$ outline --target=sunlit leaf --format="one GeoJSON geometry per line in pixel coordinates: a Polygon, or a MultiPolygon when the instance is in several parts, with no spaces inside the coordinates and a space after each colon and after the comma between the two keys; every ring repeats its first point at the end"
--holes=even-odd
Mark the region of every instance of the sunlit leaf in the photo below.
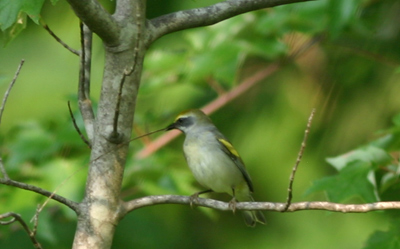
{"type": "Polygon", "coordinates": [[[343,155],[338,156],[333,158],[326,158],[327,162],[329,163],[338,170],[341,170],[350,163],[356,160],[362,161],[368,163],[370,163],[376,166],[379,165],[388,163],[392,160],[391,156],[384,150],[374,146],[367,146],[352,151],[343,155]]]}
{"type": "Polygon", "coordinates": [[[18,16],[17,20],[12,26],[7,29],[3,31],[4,37],[5,46],[9,44],[15,37],[17,37],[20,32],[26,28],[27,20],[26,16],[27,17],[25,13],[20,12],[18,16]]]}

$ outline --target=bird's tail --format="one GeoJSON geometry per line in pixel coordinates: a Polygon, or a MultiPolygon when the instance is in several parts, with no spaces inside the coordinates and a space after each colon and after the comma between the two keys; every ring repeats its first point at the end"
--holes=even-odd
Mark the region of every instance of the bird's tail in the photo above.
{"type": "MultiPolygon", "coordinates": [[[[251,227],[255,227],[256,223],[266,224],[266,221],[264,216],[262,212],[258,210],[254,211],[242,211],[244,219],[245,222],[247,226],[251,227]]],[[[250,200],[248,201],[254,202],[254,200],[250,195],[250,200]]]]}
{"type": "Polygon", "coordinates": [[[245,222],[247,226],[251,227],[255,227],[255,226],[257,222],[263,224],[267,223],[266,222],[263,213],[260,211],[242,211],[244,219],[245,222]]]}

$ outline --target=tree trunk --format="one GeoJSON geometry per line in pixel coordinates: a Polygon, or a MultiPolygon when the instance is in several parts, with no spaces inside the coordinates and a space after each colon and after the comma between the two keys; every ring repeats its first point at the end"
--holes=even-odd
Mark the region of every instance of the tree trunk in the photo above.
{"type": "Polygon", "coordinates": [[[73,248],[110,248],[117,224],[124,214],[123,209],[123,203],[120,197],[120,192],[128,148],[128,144],[124,144],[131,136],[136,101],[143,64],[144,50],[141,34],[144,26],[144,5],[133,1],[117,1],[117,9],[113,17],[117,20],[120,30],[118,39],[105,44],[105,65],[101,92],[96,119],[94,123],[94,134],[91,142],[92,146],[91,160],[86,187],[85,198],[79,206],[77,228],[74,241],[73,248]]]}

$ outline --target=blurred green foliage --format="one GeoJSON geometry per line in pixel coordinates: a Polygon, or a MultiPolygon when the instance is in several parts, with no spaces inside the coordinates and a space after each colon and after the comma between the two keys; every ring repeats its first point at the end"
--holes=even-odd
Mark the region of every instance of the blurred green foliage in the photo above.
{"type": "MultiPolygon", "coordinates": [[[[228,91],[256,72],[276,62],[282,63],[278,71],[211,116],[214,122],[233,143],[241,154],[253,178],[256,200],[285,202],[288,178],[300,147],[308,116],[313,107],[317,108],[306,150],[294,183],[294,201],[328,200],[349,203],[397,200],[399,190],[398,171],[400,84],[399,70],[400,52],[400,4],[395,0],[325,0],[283,6],[244,14],[212,26],[174,33],[157,41],[147,53],[134,124],[139,130],[148,131],[166,127],[181,110],[202,107],[219,96],[217,90],[228,91]],[[304,50],[300,57],[289,57],[296,52],[304,50]]],[[[32,13],[23,10],[8,18],[4,14],[6,0],[0,0],[0,22],[5,43],[13,39],[1,52],[0,63],[0,88],[4,92],[21,58],[27,59],[25,65],[8,101],[1,126],[1,155],[11,178],[52,190],[78,202],[83,198],[89,152],[76,133],[69,118],[66,100],[75,100],[78,59],[66,51],[43,30],[25,18],[26,30],[12,37],[2,20],[32,13]]],[[[361,214],[343,214],[312,211],[289,214],[265,212],[269,225],[248,229],[239,216],[207,209],[173,205],[162,205],[136,210],[126,217],[117,228],[113,248],[248,248],[398,248],[399,241],[397,220],[399,215],[398,210],[361,214]]],[[[144,145],[136,140],[131,145],[132,154],[127,163],[123,186],[124,200],[148,195],[171,194],[189,195],[200,189],[187,168],[181,151],[182,137],[174,142],[147,158],[139,160],[134,156],[144,145]]],[[[41,214],[38,236],[45,248],[71,248],[76,218],[72,212],[51,201],[41,214]]],[[[36,1],[36,10],[56,33],[71,46],[79,47],[78,22],[65,1],[49,2],[36,1]]],[[[11,211],[18,212],[28,221],[45,198],[6,186],[0,186],[0,213],[11,211]]],[[[182,9],[205,6],[219,1],[169,1],[149,0],[148,16],[153,17],[182,9]]],[[[0,248],[30,248],[30,242],[19,226],[0,226],[0,248]]],[[[95,40],[93,52],[93,100],[97,100],[100,86],[103,55],[101,42],[95,40]]],[[[212,198],[228,200],[226,196],[212,194],[212,198]]],[[[101,1],[111,10],[113,2],[101,1]]],[[[84,129],[77,111],[78,126],[84,129]]]]}

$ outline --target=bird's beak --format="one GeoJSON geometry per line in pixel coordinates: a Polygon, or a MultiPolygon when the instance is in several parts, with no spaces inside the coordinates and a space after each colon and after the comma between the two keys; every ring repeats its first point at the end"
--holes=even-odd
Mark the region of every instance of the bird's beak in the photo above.
{"type": "Polygon", "coordinates": [[[171,129],[176,129],[176,127],[175,123],[173,123],[171,124],[165,128],[166,131],[173,130],[171,129]]]}

